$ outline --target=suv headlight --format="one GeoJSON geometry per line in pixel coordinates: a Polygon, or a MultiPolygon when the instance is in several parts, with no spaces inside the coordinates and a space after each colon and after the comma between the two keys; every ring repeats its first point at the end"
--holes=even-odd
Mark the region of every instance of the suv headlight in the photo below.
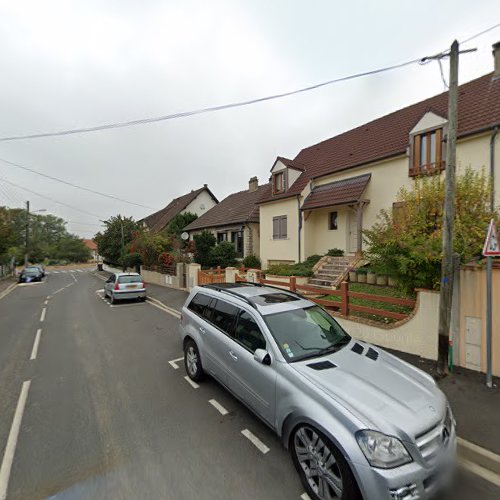
{"type": "Polygon", "coordinates": [[[363,453],[371,466],[384,469],[394,468],[412,462],[412,458],[403,444],[399,439],[371,430],[363,430],[356,433],[356,439],[363,453]]]}
{"type": "Polygon", "coordinates": [[[451,409],[451,408],[448,403],[446,413],[444,421],[444,425],[449,432],[451,433],[452,428],[455,424],[453,415],[451,409]]]}

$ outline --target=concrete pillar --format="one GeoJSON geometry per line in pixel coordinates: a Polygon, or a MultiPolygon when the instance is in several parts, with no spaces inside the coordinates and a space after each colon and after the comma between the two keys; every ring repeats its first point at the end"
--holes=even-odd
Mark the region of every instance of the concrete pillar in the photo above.
{"type": "Polygon", "coordinates": [[[248,269],[247,272],[246,277],[247,275],[247,282],[253,283],[257,283],[259,282],[259,278],[260,270],[254,269],[248,269]]]}
{"type": "Polygon", "coordinates": [[[226,267],[225,270],[225,282],[228,283],[235,283],[236,281],[236,276],[238,272],[238,270],[234,267],[226,267]]]}
{"type": "Polygon", "coordinates": [[[189,263],[191,264],[187,264],[186,276],[186,280],[187,280],[186,286],[189,290],[198,285],[198,273],[201,269],[201,265],[196,263],[189,263]]]}
{"type": "Polygon", "coordinates": [[[186,283],[184,283],[184,268],[185,264],[181,262],[177,262],[179,263],[176,263],[176,280],[175,280],[177,289],[178,288],[184,288],[186,287],[186,283]]]}

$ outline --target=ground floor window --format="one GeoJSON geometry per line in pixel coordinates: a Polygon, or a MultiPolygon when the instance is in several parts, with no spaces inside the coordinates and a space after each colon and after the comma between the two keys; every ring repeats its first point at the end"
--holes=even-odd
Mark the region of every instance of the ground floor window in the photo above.
{"type": "Polygon", "coordinates": [[[227,241],[227,233],[225,232],[221,232],[217,233],[217,243],[223,243],[221,242],[227,241]]]}
{"type": "Polygon", "coordinates": [[[338,228],[338,212],[336,211],[334,212],[330,212],[329,215],[329,230],[337,230],[338,228]]]}
{"type": "Polygon", "coordinates": [[[231,234],[231,241],[233,242],[235,246],[236,256],[239,257],[243,257],[243,231],[233,231],[231,234]]]}
{"type": "Polygon", "coordinates": [[[279,216],[273,217],[273,239],[287,239],[287,215],[282,215],[284,216],[279,216]]]}

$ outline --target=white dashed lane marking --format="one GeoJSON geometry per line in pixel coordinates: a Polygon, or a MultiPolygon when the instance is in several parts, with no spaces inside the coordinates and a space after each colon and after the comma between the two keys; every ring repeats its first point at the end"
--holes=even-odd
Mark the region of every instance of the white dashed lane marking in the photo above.
{"type": "Polygon", "coordinates": [[[198,389],[199,387],[199,385],[193,381],[187,376],[184,377],[184,378],[194,389],[198,389]]]}
{"type": "Polygon", "coordinates": [[[308,494],[307,493],[303,493],[300,498],[303,500],[311,500],[308,494]]]}
{"type": "Polygon", "coordinates": [[[169,361],[169,364],[175,369],[179,369],[179,365],[177,363],[182,360],[184,360],[184,357],[180,357],[182,358],[179,358],[169,361]]]}
{"type": "Polygon", "coordinates": [[[46,309],[45,306],[42,310],[41,316],[40,318],[40,322],[43,322],[45,319],[46,313],[46,309]]]}
{"type": "Polygon", "coordinates": [[[39,346],[40,338],[42,331],[41,329],[38,329],[36,333],[31,355],[30,360],[35,360],[37,356],[38,346],[39,346]]]}
{"type": "Polygon", "coordinates": [[[245,429],[240,432],[246,437],[246,438],[264,454],[268,453],[270,450],[265,444],[250,431],[247,429],[245,429]]]}
{"type": "Polygon", "coordinates": [[[220,412],[223,416],[229,413],[228,412],[220,403],[218,403],[215,399],[211,399],[210,401],[209,399],[209,403],[220,412]]]}

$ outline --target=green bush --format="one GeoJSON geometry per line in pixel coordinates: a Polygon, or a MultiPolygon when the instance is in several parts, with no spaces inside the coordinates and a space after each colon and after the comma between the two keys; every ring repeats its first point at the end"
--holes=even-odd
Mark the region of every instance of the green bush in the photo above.
{"type": "Polygon", "coordinates": [[[329,249],[326,255],[336,257],[340,257],[344,256],[344,252],[342,249],[336,248],[331,248],[333,249],[329,249]]]}
{"type": "Polygon", "coordinates": [[[312,270],[313,264],[309,264],[305,262],[301,263],[291,264],[279,264],[270,266],[265,272],[268,274],[272,274],[282,276],[292,276],[309,277],[313,275],[313,271],[312,270]]]}
{"type": "Polygon", "coordinates": [[[357,269],[355,269],[355,270],[357,274],[359,274],[366,275],[370,270],[369,268],[365,267],[361,267],[357,269]]]}
{"type": "Polygon", "coordinates": [[[204,268],[214,265],[212,261],[212,250],[216,244],[216,240],[215,236],[211,233],[207,231],[202,232],[193,236],[195,248],[195,262],[199,263],[204,268]]]}
{"type": "Polygon", "coordinates": [[[212,265],[217,266],[223,267],[223,268],[237,265],[235,245],[233,243],[226,241],[220,243],[216,246],[211,249],[210,254],[212,265]]]}
{"type": "Polygon", "coordinates": [[[321,255],[316,254],[309,256],[303,263],[309,266],[314,267],[315,263],[316,265],[322,257],[321,255]]]}
{"type": "Polygon", "coordinates": [[[245,268],[249,268],[260,269],[261,267],[261,261],[259,257],[255,255],[248,255],[243,259],[242,263],[245,268]]]}

